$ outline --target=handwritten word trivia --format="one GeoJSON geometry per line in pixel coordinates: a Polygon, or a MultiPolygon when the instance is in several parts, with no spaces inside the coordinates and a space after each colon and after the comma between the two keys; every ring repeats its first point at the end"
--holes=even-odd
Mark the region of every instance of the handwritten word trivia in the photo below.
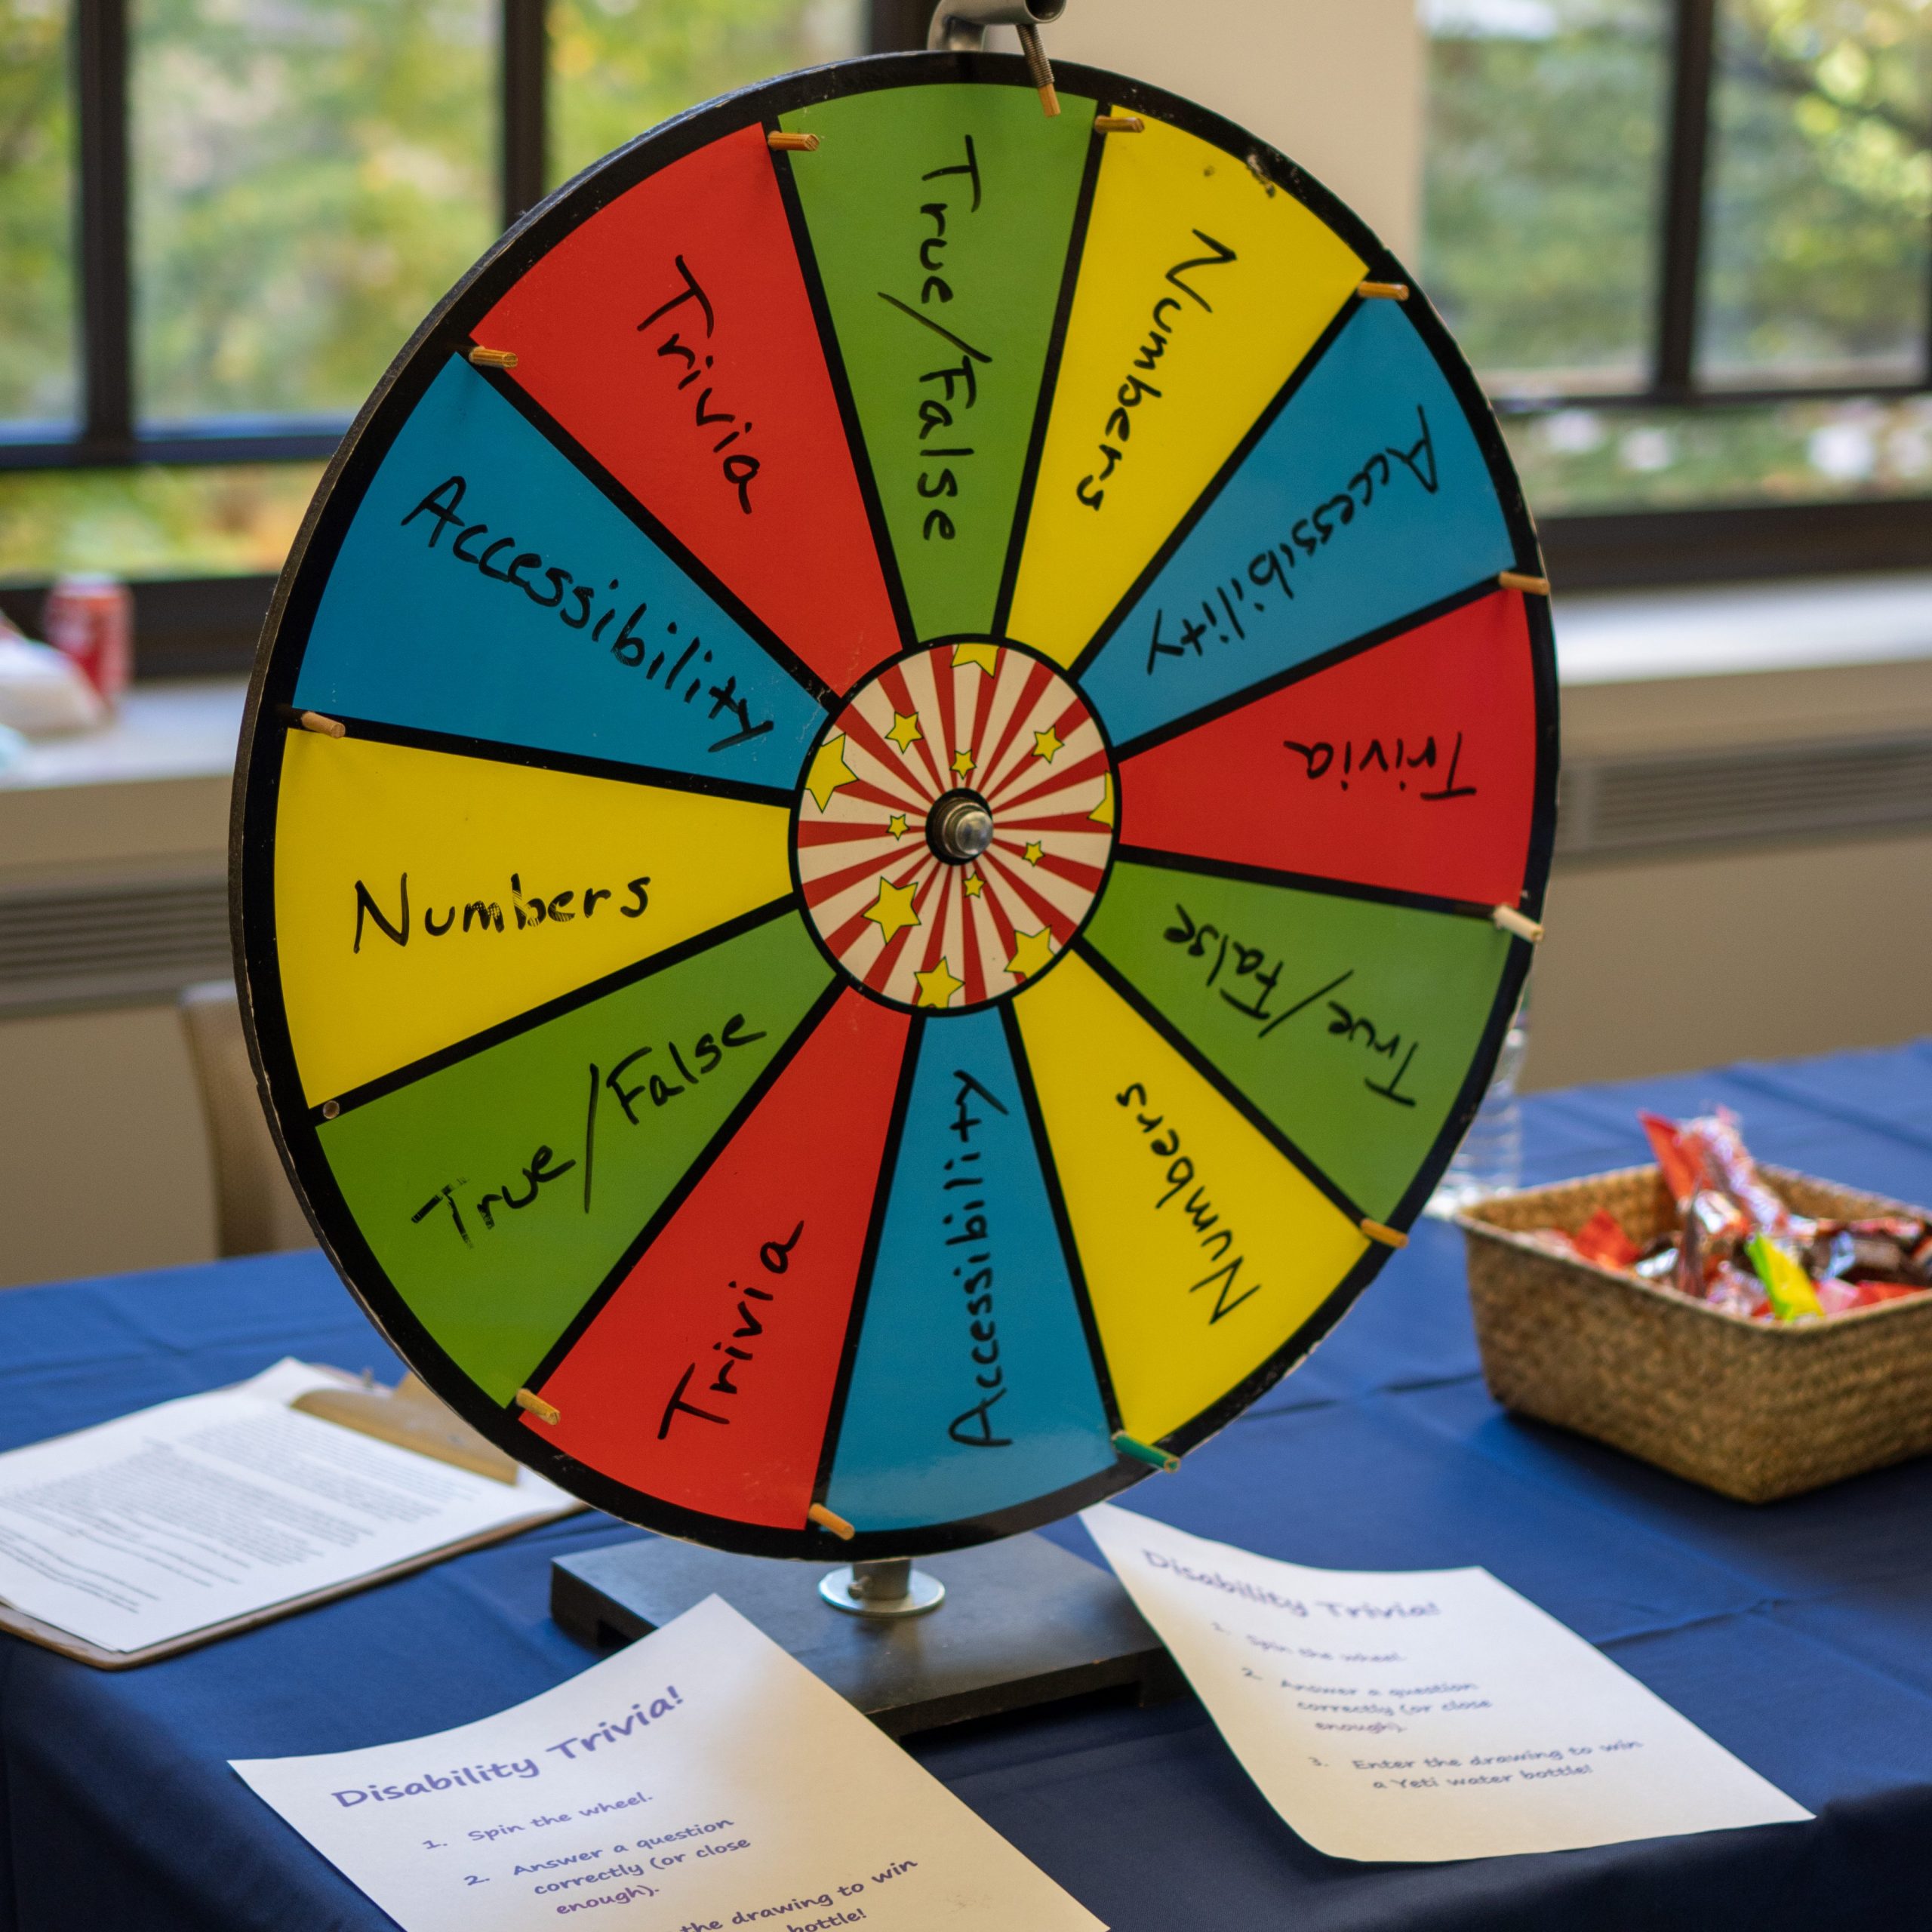
{"type": "MultiPolygon", "coordinates": [[[[485,578],[519,589],[539,608],[557,610],[560,623],[574,632],[589,629],[592,642],[601,643],[622,605],[611,603],[593,623],[592,614],[601,596],[581,574],[559,566],[546,566],[541,552],[521,549],[515,536],[499,536],[479,551],[472,546],[491,531],[488,522],[468,521],[462,509],[467,491],[466,479],[459,473],[438,485],[400,520],[405,528],[426,512],[435,519],[429,528],[428,548],[436,551],[441,534],[453,525],[460,528],[447,557],[476,568],[485,578]],[[506,549],[512,552],[509,564],[499,567],[491,561],[506,549]]],[[[772,720],[754,721],[749,701],[737,693],[734,674],[707,688],[700,672],[714,655],[695,633],[680,645],[676,620],[664,623],[664,641],[657,648],[635,628],[647,617],[648,601],[636,603],[608,647],[612,657],[629,670],[642,670],[646,683],[660,683],[666,697],[676,697],[678,681],[691,673],[680,701],[688,706],[703,692],[712,699],[708,718],[735,717],[738,728],[706,749],[715,754],[772,731],[772,720]]],[[[618,591],[621,578],[610,577],[606,591],[618,591]]]]}
{"type": "MultiPolygon", "coordinates": [[[[1353,738],[1342,740],[1339,766],[1334,742],[1284,740],[1284,749],[1299,755],[1304,760],[1301,776],[1312,783],[1334,777],[1343,793],[1356,783],[1370,782],[1371,774],[1380,773],[1383,780],[1392,780],[1398,792],[1408,793],[1410,772],[1435,772],[1439,758],[1436,737],[1432,733],[1411,752],[1404,737],[1394,737],[1392,752],[1377,734],[1358,744],[1353,738]]],[[[1413,795],[1421,802],[1441,802],[1477,795],[1476,785],[1457,783],[1464,734],[1457,731],[1441,786],[1432,789],[1418,789],[1413,795]]]]}
{"type": "MultiPolygon", "coordinates": [[[[1229,1292],[1236,1284],[1246,1258],[1241,1254],[1227,1258],[1235,1238],[1231,1229],[1219,1226],[1220,1219],[1202,1186],[1194,1186],[1181,1211],[1198,1236],[1200,1246],[1223,1265],[1189,1286],[1189,1294],[1218,1283],[1214,1304],[1208,1320],[1213,1326],[1260,1291],[1262,1284],[1255,1281],[1230,1300],[1229,1292]]],[[[1157,1161],[1166,1162],[1164,1178],[1168,1186],[1155,1204],[1156,1213],[1164,1208],[1196,1180],[1196,1167],[1191,1156],[1181,1153],[1181,1136],[1173,1127],[1156,1137],[1166,1118],[1141,1110],[1134,1118],[1157,1161]]],[[[1116,1095],[1116,1103],[1123,1108],[1146,1108],[1149,1102],[1146,1088],[1137,1081],[1116,1095]]]]}
{"type": "MultiPolygon", "coordinates": [[[[679,325],[656,338],[655,355],[669,362],[673,371],[682,371],[675,387],[680,392],[703,382],[693,403],[693,427],[703,438],[724,425],[738,424],[711,445],[711,454],[720,455],[751,432],[753,424],[730,411],[712,408],[717,386],[705,380],[715,368],[715,355],[708,350],[703,352],[683,340],[682,328],[691,326],[691,318],[679,318],[679,325]]],[[[716,317],[713,305],[681,254],[673,257],[674,268],[684,287],[636,325],[637,332],[648,334],[687,303],[694,303],[703,319],[703,340],[708,343],[715,337],[716,317]]],[[[752,515],[751,486],[761,469],[759,459],[743,448],[721,457],[720,475],[735,494],[743,514],[752,515]]]]}
{"type": "Polygon", "coordinates": [[[1397,464],[1430,497],[1438,494],[1439,481],[1432,435],[1423,408],[1417,405],[1419,438],[1407,448],[1392,445],[1370,454],[1342,489],[1294,521],[1285,538],[1227,572],[1199,599],[1200,620],[1188,613],[1172,635],[1162,635],[1168,614],[1164,607],[1155,611],[1144,668],[1151,677],[1164,659],[1204,656],[1204,644],[1246,643],[1249,636],[1244,616],[1252,620],[1265,614],[1269,607],[1263,594],[1280,599],[1275,608],[1281,612],[1296,595],[1291,574],[1326,547],[1339,529],[1348,528],[1390,487],[1397,464]]]}
{"type": "MultiPolygon", "coordinates": [[[[733,1379],[740,1366],[755,1361],[755,1349],[742,1345],[758,1341],[765,1334],[765,1323],[749,1303],[774,1303],[777,1298],[773,1291],[747,1284],[737,1304],[737,1325],[727,1339],[713,1342],[713,1352],[720,1356],[715,1377],[702,1392],[707,1398],[719,1396],[731,1398],[732,1407],[722,1414],[684,1399],[698,1365],[695,1360],[685,1368],[661,1415],[657,1439],[665,1440],[678,1414],[688,1414],[712,1424],[729,1426],[737,1398],[746,1392],[733,1379]]],[[[768,1240],[759,1247],[759,1263],[769,1275],[782,1278],[789,1269],[792,1253],[804,1232],[802,1220],[783,1240],[768,1240]]],[[[734,1279],[727,1286],[736,1292],[740,1284],[734,1279]]]]}
{"type": "MultiPolygon", "coordinates": [[[[1178,318],[1186,313],[1177,296],[1164,296],[1152,305],[1150,333],[1116,392],[1116,405],[1103,425],[1106,439],[1098,443],[1103,467],[1080,478],[1075,488],[1078,502],[1097,512],[1103,507],[1106,484],[1124,458],[1134,427],[1134,413],[1149,400],[1163,399],[1164,392],[1134,371],[1155,372],[1175,334],[1175,324],[1164,312],[1171,309],[1178,318]]],[[[1186,278],[1199,272],[1227,266],[1238,260],[1236,251],[1196,228],[1192,238],[1210,252],[1179,260],[1165,272],[1162,279],[1209,315],[1214,313],[1212,303],[1186,278]]]]}
{"type": "MultiPolygon", "coordinates": [[[[975,450],[949,435],[939,445],[928,440],[938,434],[955,432],[959,417],[974,410],[980,398],[976,366],[989,368],[994,358],[924,312],[931,305],[946,305],[955,300],[955,288],[940,272],[949,242],[949,220],[958,216],[956,194],[949,199],[931,198],[920,203],[919,212],[934,231],[921,239],[917,258],[923,275],[917,308],[883,289],[878,291],[880,299],[958,351],[958,362],[946,361],[918,376],[918,444],[923,467],[915,486],[921,500],[958,499],[960,478],[952,465],[975,455],[975,450]]],[[[921,184],[961,176],[971,189],[967,218],[980,211],[983,187],[973,138],[966,135],[962,162],[940,167],[920,176],[921,184]]],[[[925,540],[952,541],[958,534],[954,513],[936,506],[924,514],[921,535],[925,540]]]]}

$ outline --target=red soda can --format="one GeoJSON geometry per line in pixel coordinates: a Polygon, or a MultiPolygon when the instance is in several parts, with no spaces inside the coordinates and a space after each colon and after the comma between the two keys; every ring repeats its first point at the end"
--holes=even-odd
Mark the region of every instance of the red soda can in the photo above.
{"type": "Polygon", "coordinates": [[[128,586],[109,575],[88,574],[64,575],[57,580],[46,598],[42,618],[47,641],[75,663],[107,705],[114,705],[131,679],[133,600],[128,586]]]}

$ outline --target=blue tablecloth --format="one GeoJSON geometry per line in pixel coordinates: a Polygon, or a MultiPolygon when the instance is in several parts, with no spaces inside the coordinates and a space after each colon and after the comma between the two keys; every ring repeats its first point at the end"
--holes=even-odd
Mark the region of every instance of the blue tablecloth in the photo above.
{"type": "MultiPolygon", "coordinates": [[[[1311,1361],[1171,1478],[1142,1484],[1131,1505],[1205,1535],[1315,1565],[1388,1569],[1481,1564],[1577,1629],[1818,1815],[1814,1823],[1437,1866],[1362,1866],[1327,1859],[1300,1842],[1260,1799],[1195,1703],[1037,1714],[913,1742],[915,1755],[1118,1932],[1255,1926],[1312,1932],[1462,1932],[1918,1926],[1932,1920],[1932,1460],[1764,1509],[1732,1504],[1575,1437],[1503,1416],[1480,1382],[1454,1232],[1429,1223],[1311,1361]]],[[[343,1749],[436,1730],[500,1710],[583,1669],[589,1660],[546,1616],[549,1559],[632,1533],[603,1518],[580,1518],[171,1662],[112,1675],[0,1638],[0,1924],[29,1932],[380,1928],[390,1922],[233,1778],[227,1758],[343,1749]]],[[[287,1352],[352,1367],[393,1366],[323,1261],[313,1255],[273,1257],[0,1294],[0,1446],[11,1446],[241,1378],[287,1352]]],[[[1644,1158],[1632,1112],[1641,1103],[1679,1113],[1727,1101],[1764,1157],[1921,1202],[1932,1198],[1932,1043],[1912,1048],[1559,1094],[1526,1103],[1529,1177],[1552,1180],[1644,1158]]],[[[1053,1533],[1091,1555],[1077,1525],[1053,1533]]]]}

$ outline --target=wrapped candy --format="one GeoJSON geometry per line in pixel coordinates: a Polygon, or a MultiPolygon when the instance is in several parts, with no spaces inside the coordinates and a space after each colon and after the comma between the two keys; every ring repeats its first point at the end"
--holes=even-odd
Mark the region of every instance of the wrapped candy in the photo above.
{"type": "Polygon", "coordinates": [[[1681,1124],[1647,1112],[1638,1115],[1677,1214],[1676,1223],[1641,1245],[1607,1209],[1598,1208],[1574,1235],[1552,1229],[1532,1231],[1529,1237],[1553,1253],[1628,1274],[1746,1319],[1786,1322],[1839,1316],[1932,1288],[1932,1224],[1903,1215],[1815,1220],[1794,1211],[1763,1177],[1743,1139],[1737,1116],[1721,1109],[1681,1124]]]}

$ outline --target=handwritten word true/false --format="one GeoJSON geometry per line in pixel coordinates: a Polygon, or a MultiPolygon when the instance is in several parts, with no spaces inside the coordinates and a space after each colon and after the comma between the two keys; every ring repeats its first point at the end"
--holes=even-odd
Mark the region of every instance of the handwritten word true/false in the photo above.
{"type": "Polygon", "coordinates": [[[965,1446],[996,1448],[1011,1446],[1012,1439],[995,1434],[991,1411],[1008,1392],[993,1310],[993,1253],[986,1212],[987,1192],[981,1152],[970,1146],[973,1134],[985,1121],[971,1110],[974,1097],[1004,1117],[1009,1111],[983,1084],[963,1069],[955,1069],[955,1120],[948,1127],[965,1151],[946,1161],[943,1192],[977,1193],[978,1198],[963,1200],[943,1216],[943,1246],[978,1247],[952,1271],[961,1281],[965,1296],[974,1384],[983,1392],[948,1425],[949,1438],[965,1446]]]}
{"type": "MultiPolygon", "coordinates": [[[[614,890],[595,885],[583,889],[580,906],[573,907],[579,895],[574,888],[549,895],[534,894],[526,897],[518,872],[509,874],[514,930],[519,931],[548,925],[555,927],[594,917],[601,903],[616,898],[614,890]]],[[[361,952],[367,921],[398,947],[408,946],[414,924],[407,871],[399,875],[395,919],[391,920],[362,878],[354,881],[355,923],[352,952],[361,952]]],[[[509,931],[500,901],[478,898],[466,901],[460,914],[462,933],[503,934],[509,931]]],[[[617,915],[632,920],[642,916],[648,905],[649,875],[629,880],[623,888],[634,903],[617,906],[617,915]]],[[[459,909],[453,900],[439,921],[433,905],[422,908],[421,929],[429,938],[441,938],[456,929],[459,909]]]]}
{"type": "MultiPolygon", "coordinates": [[[[1435,772],[1440,760],[1436,737],[1430,734],[1417,751],[1409,752],[1404,737],[1394,738],[1392,754],[1379,736],[1371,736],[1361,745],[1352,738],[1341,742],[1340,768],[1334,742],[1283,740],[1284,749],[1303,758],[1302,777],[1315,783],[1333,776],[1343,792],[1358,782],[1370,782],[1371,773],[1394,781],[1396,790],[1405,793],[1410,789],[1407,774],[1417,771],[1435,772]]],[[[1477,786],[1457,783],[1464,734],[1458,731],[1451,749],[1442,784],[1435,789],[1419,789],[1414,795],[1421,801],[1438,802],[1477,795],[1477,786]]]]}
{"type": "MultiPolygon", "coordinates": [[[[1103,463],[1101,469],[1082,477],[1075,485],[1075,495],[1081,504],[1098,512],[1103,506],[1106,485],[1124,458],[1133,430],[1135,412],[1148,401],[1161,399],[1164,392],[1133,371],[1154,373],[1166,354],[1177,326],[1164,312],[1171,309],[1177,318],[1186,312],[1177,296],[1158,297],[1152,307],[1150,333],[1116,392],[1116,405],[1103,424],[1104,439],[1098,445],[1103,463]]],[[[1189,278],[1237,261],[1237,252],[1196,228],[1192,238],[1210,252],[1179,260],[1165,272],[1162,279],[1208,314],[1214,313],[1212,303],[1189,278]]]]}
{"type": "Polygon", "coordinates": [[[1283,970],[1279,958],[1269,962],[1266,949],[1244,946],[1209,922],[1198,922],[1177,902],[1174,910],[1178,924],[1164,928],[1162,937],[1170,943],[1186,946],[1188,956],[1198,960],[1214,956],[1204,983],[1213,988],[1232,954],[1235,984],[1251,976],[1260,997],[1244,1001],[1226,986],[1216,988],[1224,1002],[1261,1023],[1257,1038],[1265,1038],[1284,1023],[1326,999],[1327,1035],[1350,1046],[1364,1043],[1368,1053],[1401,1064],[1385,1084],[1364,1075],[1363,1084],[1370,1091],[1400,1106],[1414,1107],[1416,1101],[1398,1091],[1417,1051],[1419,1042],[1410,1040],[1404,1055],[1403,1036],[1398,1032],[1383,1035],[1373,1020],[1331,995],[1353,978],[1355,969],[1349,968],[1276,1014],[1266,1011],[1283,970]]]}
{"type": "MultiPolygon", "coordinates": [[[[1196,1185],[1183,1205],[1183,1212],[1199,1238],[1199,1245],[1223,1265],[1188,1287],[1189,1294],[1218,1283],[1208,1324],[1214,1325],[1260,1291],[1261,1284],[1255,1282],[1229,1300],[1244,1263],[1244,1255],[1228,1256],[1235,1241],[1232,1229],[1218,1226],[1220,1217],[1202,1189],[1196,1185]]],[[[1166,1117],[1139,1111],[1134,1121],[1146,1139],[1149,1151],[1166,1165],[1164,1177],[1168,1188],[1155,1204],[1156,1213],[1164,1208],[1197,1178],[1193,1158],[1182,1153],[1179,1131],[1170,1127],[1164,1134],[1157,1134],[1166,1117]]],[[[1148,1091],[1141,1083],[1134,1082],[1115,1097],[1120,1107],[1145,1109],[1149,1104],[1148,1091]]]]}
{"type": "Polygon", "coordinates": [[[1251,620],[1264,615],[1269,606],[1262,594],[1279,599],[1275,608],[1283,613],[1296,594],[1289,574],[1324,548],[1339,528],[1349,526],[1377,500],[1377,488],[1388,489],[1397,463],[1429,497],[1438,494],[1439,482],[1432,436],[1423,408],[1417,406],[1420,438],[1407,448],[1392,445],[1370,455],[1344,488],[1294,522],[1285,540],[1250,557],[1245,565],[1232,571],[1200,600],[1201,621],[1187,614],[1172,635],[1163,636],[1168,613],[1164,607],[1155,611],[1146,660],[1145,673],[1152,677],[1164,659],[1204,656],[1204,643],[1247,642],[1249,634],[1243,615],[1251,620]]]}
{"type": "MultiPolygon", "coordinates": [[[[679,373],[675,389],[681,392],[703,383],[693,401],[693,428],[707,441],[712,431],[736,423],[711,445],[711,454],[722,456],[719,473],[736,495],[741,512],[752,515],[751,485],[761,471],[759,459],[743,448],[722,454],[751,432],[753,425],[731,411],[712,408],[717,386],[706,380],[715,367],[715,355],[683,341],[682,329],[691,325],[689,318],[679,318],[679,325],[656,337],[655,354],[679,373]]],[[[693,303],[703,319],[703,340],[707,343],[714,339],[717,321],[713,305],[682,254],[673,257],[675,272],[684,286],[636,325],[638,333],[649,334],[687,303],[693,303]]]]}
{"type": "MultiPolygon", "coordinates": [[[[980,397],[977,368],[990,368],[994,358],[924,312],[928,306],[952,303],[956,291],[940,271],[951,240],[948,223],[958,214],[954,200],[929,199],[919,204],[919,213],[933,230],[921,239],[917,253],[922,276],[917,307],[881,289],[879,299],[957,349],[960,358],[920,374],[916,407],[919,453],[924,467],[914,485],[921,500],[958,499],[961,484],[952,463],[974,456],[974,448],[951,440],[934,445],[934,435],[955,430],[959,416],[974,410],[980,397]]],[[[961,176],[971,186],[971,203],[963,213],[968,219],[981,209],[983,184],[973,138],[966,135],[962,162],[937,168],[920,176],[922,184],[961,176]]],[[[957,537],[954,513],[935,506],[924,515],[922,537],[949,542],[957,537]]]]}
{"type": "MultiPolygon", "coordinates": [[[[629,1128],[636,1128],[649,1116],[640,1112],[639,1103],[647,1100],[654,1111],[672,1105],[718,1069],[731,1053],[766,1038],[764,1030],[747,1031],[745,1015],[734,1014],[720,1029],[700,1033],[686,1050],[671,1038],[634,1048],[606,1072],[595,1063],[589,1064],[589,1097],[583,1140],[581,1204],[586,1214],[593,1205],[599,1108],[614,1100],[629,1128]],[[641,1078],[632,1078],[631,1071],[660,1048],[679,1079],[660,1067],[641,1078]]],[[[575,1156],[558,1164],[555,1149],[548,1143],[537,1145],[531,1160],[521,1166],[521,1187],[506,1182],[478,1196],[469,1196],[466,1177],[443,1183],[409,1217],[413,1225],[421,1225],[441,1209],[448,1209],[449,1227],[466,1249],[475,1245],[464,1206],[486,1233],[497,1231],[498,1208],[518,1214],[546,1198],[546,1187],[580,1165],[575,1156]]]]}
{"type": "MultiPolygon", "coordinates": [[[[661,1414],[657,1439],[666,1440],[678,1415],[688,1414],[712,1424],[728,1426],[734,1420],[737,1398],[745,1392],[733,1379],[740,1366],[756,1359],[755,1344],[765,1334],[765,1321],[750,1303],[773,1304],[777,1297],[773,1291],[752,1284],[744,1287],[735,1307],[738,1325],[730,1331],[728,1338],[713,1342],[713,1352],[719,1355],[716,1376],[703,1392],[707,1400],[731,1398],[731,1406],[718,1404],[710,1410],[685,1399],[686,1392],[699,1367],[696,1359],[685,1368],[661,1414]]],[[[769,1276],[782,1277],[789,1272],[792,1254],[804,1234],[804,1223],[801,1220],[787,1238],[764,1241],[758,1251],[759,1263],[769,1276]]],[[[737,1280],[728,1282],[729,1290],[740,1293],[737,1280]]]]}
{"type": "MultiPolygon", "coordinates": [[[[538,608],[558,610],[559,621],[573,632],[589,628],[592,641],[600,643],[622,605],[612,603],[592,622],[592,613],[602,595],[566,568],[546,566],[541,552],[519,549],[516,537],[501,535],[478,551],[472,546],[490,532],[486,521],[467,522],[461,509],[468,488],[465,477],[457,474],[440,483],[400,520],[405,528],[426,512],[435,518],[429,530],[428,547],[435,551],[446,528],[460,525],[448,556],[476,568],[485,578],[518,588],[538,608]],[[513,553],[508,565],[497,567],[490,561],[507,549],[513,553]]],[[[636,628],[649,610],[647,599],[632,608],[608,648],[613,657],[629,669],[642,669],[646,682],[660,682],[666,697],[676,697],[678,681],[691,672],[680,701],[688,706],[703,691],[712,700],[707,717],[735,716],[739,728],[706,749],[715,754],[772,731],[772,720],[754,721],[749,701],[737,694],[734,674],[707,688],[699,671],[714,655],[696,634],[679,644],[678,622],[669,620],[663,626],[665,641],[656,648],[636,628]]],[[[622,579],[610,578],[607,591],[617,592],[622,579]]]]}

